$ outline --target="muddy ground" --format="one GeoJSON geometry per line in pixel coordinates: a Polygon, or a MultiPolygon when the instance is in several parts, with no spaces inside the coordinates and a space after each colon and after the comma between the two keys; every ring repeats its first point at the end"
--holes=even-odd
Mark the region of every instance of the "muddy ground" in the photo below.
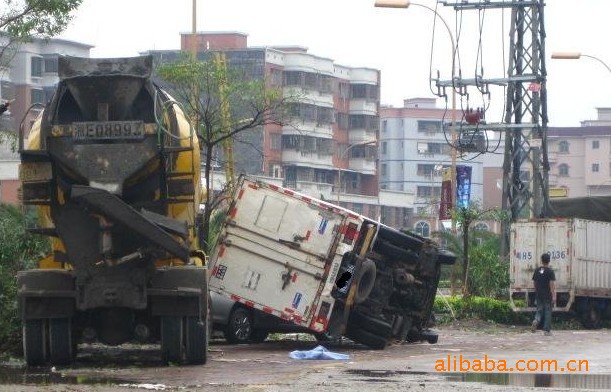
{"type": "Polygon", "coordinates": [[[393,345],[382,351],[376,351],[348,341],[337,343],[318,343],[305,336],[286,335],[282,340],[269,341],[255,345],[228,345],[219,340],[211,343],[208,364],[201,366],[162,366],[157,347],[124,346],[112,348],[100,346],[81,346],[76,364],[71,367],[50,369],[46,368],[26,370],[19,360],[4,363],[0,368],[0,391],[55,391],[110,392],[134,390],[199,391],[357,391],[495,391],[500,390],[531,391],[604,390],[611,390],[611,330],[606,329],[594,331],[576,330],[555,331],[552,337],[543,336],[541,332],[533,333],[526,327],[505,327],[479,323],[468,323],[441,327],[439,343],[432,345],[426,343],[393,345]],[[572,359],[588,361],[588,369],[578,373],[537,371],[537,373],[497,372],[438,372],[434,368],[450,358],[450,364],[461,357],[473,361],[487,358],[512,364],[521,359],[529,360],[554,359],[563,364],[572,359]],[[311,349],[321,344],[331,351],[350,355],[350,360],[295,360],[288,357],[290,351],[311,349]]]}

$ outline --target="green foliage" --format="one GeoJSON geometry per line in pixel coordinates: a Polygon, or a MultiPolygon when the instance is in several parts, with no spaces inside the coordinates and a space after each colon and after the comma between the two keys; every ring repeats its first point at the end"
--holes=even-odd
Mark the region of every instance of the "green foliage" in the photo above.
{"type": "Polygon", "coordinates": [[[471,283],[470,287],[472,294],[486,297],[507,297],[509,285],[509,264],[501,259],[499,252],[500,245],[498,236],[490,236],[489,241],[472,247],[470,254],[470,260],[469,279],[471,283]]]}
{"type": "Polygon", "coordinates": [[[44,238],[27,233],[24,228],[26,219],[34,219],[34,217],[25,217],[17,207],[5,204],[0,204],[0,316],[0,352],[13,352],[17,350],[21,342],[20,329],[20,320],[17,314],[16,305],[17,290],[15,277],[18,271],[35,267],[38,259],[48,251],[48,241],[44,238]]]}
{"type": "Polygon", "coordinates": [[[12,38],[22,41],[29,39],[33,35],[44,37],[52,37],[64,31],[72,18],[72,12],[76,10],[80,5],[83,0],[34,0],[22,1],[4,0],[2,6],[0,6],[0,31],[6,32],[12,38]]]}
{"type": "Polygon", "coordinates": [[[457,296],[447,297],[436,296],[433,309],[436,314],[442,314],[446,315],[439,321],[444,322],[452,321],[454,319],[460,320],[463,319],[478,319],[486,321],[490,321],[502,324],[509,324],[528,325],[531,314],[514,312],[510,305],[509,301],[486,297],[472,296],[465,298],[457,296]]]}
{"type": "MultiPolygon", "coordinates": [[[[195,129],[202,151],[205,184],[211,184],[213,158],[222,150],[226,171],[230,165],[233,170],[233,158],[232,153],[234,141],[250,144],[248,138],[260,133],[263,126],[270,124],[285,125],[283,119],[288,103],[293,102],[296,98],[283,96],[282,90],[271,86],[262,78],[258,79],[247,73],[239,64],[233,65],[227,62],[221,53],[203,52],[204,60],[196,59],[192,54],[186,53],[175,63],[161,63],[156,66],[156,73],[174,97],[180,102],[195,125],[195,129]]],[[[227,194],[216,195],[207,190],[205,194],[202,230],[206,243],[214,243],[209,237],[212,233],[210,227],[211,214],[218,208],[222,208],[227,194]]],[[[232,184],[227,184],[227,193],[231,191],[232,184]]]]}

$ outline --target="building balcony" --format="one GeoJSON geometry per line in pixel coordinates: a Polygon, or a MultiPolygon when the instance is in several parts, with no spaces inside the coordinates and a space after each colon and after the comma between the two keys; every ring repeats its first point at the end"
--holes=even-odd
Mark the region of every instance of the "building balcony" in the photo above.
{"type": "Polygon", "coordinates": [[[282,127],[282,135],[305,135],[318,138],[331,139],[333,138],[333,129],[331,124],[320,124],[315,122],[294,120],[290,125],[286,125],[282,127]]]}
{"type": "Polygon", "coordinates": [[[302,102],[312,104],[319,106],[328,107],[333,107],[334,105],[333,98],[332,94],[320,92],[319,90],[304,88],[297,86],[287,86],[283,88],[283,96],[288,97],[297,97],[301,103],[302,102]]]}
{"type": "Polygon", "coordinates": [[[333,198],[333,185],[331,184],[315,182],[305,181],[297,181],[296,184],[295,191],[299,192],[312,197],[319,199],[324,198],[325,200],[329,200],[333,198]]]}
{"type": "Polygon", "coordinates": [[[351,99],[350,104],[350,114],[359,114],[376,115],[378,111],[378,105],[376,101],[369,100],[363,99],[351,99]]]}
{"type": "Polygon", "coordinates": [[[365,174],[375,174],[376,168],[375,160],[371,159],[363,158],[350,158],[349,164],[349,168],[360,173],[365,174]]]}
{"type": "Polygon", "coordinates": [[[316,168],[328,169],[333,168],[332,155],[323,155],[316,152],[293,150],[295,149],[284,149],[282,152],[282,160],[284,165],[289,165],[304,166],[316,168]]]}
{"type": "Polygon", "coordinates": [[[349,142],[351,144],[369,141],[377,139],[376,138],[376,132],[374,131],[370,131],[363,129],[360,129],[356,130],[351,130],[348,132],[349,142]]]}

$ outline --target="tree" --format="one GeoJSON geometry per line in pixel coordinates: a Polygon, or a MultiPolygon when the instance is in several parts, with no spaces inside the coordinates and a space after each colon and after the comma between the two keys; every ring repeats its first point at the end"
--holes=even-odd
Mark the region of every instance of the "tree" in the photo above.
{"type": "Polygon", "coordinates": [[[457,208],[452,211],[453,219],[455,219],[458,227],[460,227],[463,245],[463,261],[462,265],[463,295],[468,297],[471,293],[469,278],[469,241],[470,229],[473,222],[484,219],[501,220],[505,219],[506,215],[502,211],[495,209],[482,210],[478,203],[470,203],[467,208],[457,208]]]}
{"type": "MultiPolygon", "coordinates": [[[[155,69],[157,74],[187,110],[192,119],[192,123],[196,125],[196,131],[204,161],[204,175],[207,191],[205,197],[202,227],[203,239],[207,244],[210,230],[210,221],[212,213],[221,203],[224,197],[214,197],[210,187],[214,154],[226,142],[231,143],[240,134],[256,130],[265,125],[272,124],[284,125],[284,111],[288,104],[296,98],[283,96],[282,89],[270,87],[265,80],[249,77],[247,72],[236,67],[224,67],[212,57],[199,61],[189,54],[185,54],[176,62],[169,64],[161,64],[155,69]]],[[[215,54],[208,51],[209,56],[215,54]]]]}
{"type": "Polygon", "coordinates": [[[55,36],[65,30],[73,16],[72,12],[80,6],[82,0],[3,0],[0,6],[0,36],[5,37],[5,43],[0,45],[0,65],[6,66],[11,60],[15,45],[30,40],[32,36],[47,38],[55,36]]]}
{"type": "Polygon", "coordinates": [[[17,295],[16,276],[18,271],[35,267],[37,260],[49,252],[49,244],[46,238],[25,231],[26,221],[33,225],[37,218],[36,214],[26,215],[17,207],[7,204],[0,204],[0,314],[4,315],[0,319],[0,352],[17,352],[21,342],[21,321],[16,309],[17,301],[17,295]]]}

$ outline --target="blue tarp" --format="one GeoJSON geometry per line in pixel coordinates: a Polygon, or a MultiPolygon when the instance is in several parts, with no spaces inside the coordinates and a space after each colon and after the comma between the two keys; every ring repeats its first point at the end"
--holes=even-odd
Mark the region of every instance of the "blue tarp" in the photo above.
{"type": "Polygon", "coordinates": [[[335,353],[328,350],[322,346],[318,346],[312,350],[300,351],[293,351],[289,353],[289,357],[293,359],[321,360],[346,360],[350,359],[350,356],[346,354],[335,353]]]}

